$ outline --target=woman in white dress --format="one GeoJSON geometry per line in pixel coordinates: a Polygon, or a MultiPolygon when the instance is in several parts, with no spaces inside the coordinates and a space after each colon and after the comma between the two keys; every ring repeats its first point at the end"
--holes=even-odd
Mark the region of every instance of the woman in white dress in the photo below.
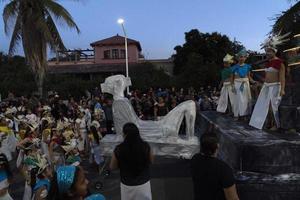
{"type": "Polygon", "coordinates": [[[153,157],[150,146],[147,142],[143,141],[140,136],[139,131],[136,125],[132,123],[126,123],[123,128],[124,137],[124,141],[116,147],[113,153],[110,165],[111,170],[120,168],[121,188],[121,200],[151,200],[152,198],[150,180],[150,165],[153,161],[153,157]]]}

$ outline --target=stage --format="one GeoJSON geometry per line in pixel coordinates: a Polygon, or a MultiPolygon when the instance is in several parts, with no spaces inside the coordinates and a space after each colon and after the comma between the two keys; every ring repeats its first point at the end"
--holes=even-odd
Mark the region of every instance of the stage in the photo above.
{"type": "Polygon", "coordinates": [[[213,124],[220,140],[220,146],[219,157],[230,165],[235,170],[237,181],[238,191],[241,199],[290,199],[300,199],[300,135],[297,133],[291,134],[276,132],[269,132],[258,130],[247,125],[246,122],[234,121],[233,118],[213,111],[207,111],[200,114],[201,118],[200,122],[200,126],[202,130],[213,124]]]}
{"type": "MultiPolygon", "coordinates": [[[[209,126],[214,125],[217,134],[220,139],[220,144],[219,158],[224,160],[234,169],[239,197],[243,200],[295,200],[300,199],[300,134],[291,134],[261,131],[247,125],[246,122],[234,121],[233,118],[213,111],[197,113],[195,128],[195,133],[199,138],[209,126]]],[[[193,200],[193,186],[190,171],[190,160],[169,156],[156,156],[154,163],[151,167],[151,182],[153,199],[162,200],[180,200],[178,199],[193,200]]],[[[104,182],[104,187],[97,191],[104,194],[111,199],[120,199],[119,176],[118,172],[113,172],[104,182]]],[[[99,177],[91,174],[90,179],[92,183],[98,182],[99,177]]]]}

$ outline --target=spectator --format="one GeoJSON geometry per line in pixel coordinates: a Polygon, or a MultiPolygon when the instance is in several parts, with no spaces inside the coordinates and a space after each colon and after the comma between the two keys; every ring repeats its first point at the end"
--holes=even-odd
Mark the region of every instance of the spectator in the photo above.
{"type": "Polygon", "coordinates": [[[124,137],[124,142],[123,142],[115,148],[110,165],[110,169],[120,169],[121,183],[121,200],[152,200],[150,181],[150,171],[149,169],[150,165],[153,161],[153,156],[150,147],[148,143],[142,140],[140,136],[139,131],[136,125],[132,123],[126,123],[123,128],[124,137]]]}
{"type": "Polygon", "coordinates": [[[104,107],[103,105],[104,114],[105,112],[106,126],[107,132],[108,134],[112,134],[113,132],[112,127],[113,129],[113,120],[112,105],[112,101],[110,98],[108,101],[107,99],[107,103],[104,107]]]}
{"type": "Polygon", "coordinates": [[[212,102],[210,98],[206,95],[205,94],[201,102],[201,103],[200,107],[201,105],[201,110],[205,111],[210,110],[212,110],[213,109],[212,104],[212,102]]]}
{"type": "Polygon", "coordinates": [[[156,103],[154,110],[154,118],[158,120],[162,117],[166,115],[167,115],[167,114],[169,111],[167,106],[163,98],[161,97],[158,98],[158,103],[156,103]]]}
{"type": "Polygon", "coordinates": [[[12,199],[8,191],[10,183],[11,183],[12,179],[12,174],[11,170],[9,166],[9,163],[5,155],[1,153],[0,156],[0,179],[1,177],[0,186],[0,199],[8,200],[12,200],[12,199]]]}
{"type": "Polygon", "coordinates": [[[217,139],[212,133],[202,135],[201,140],[200,138],[201,149],[200,153],[194,155],[191,161],[191,170],[194,188],[194,199],[197,200],[203,199],[208,200],[226,200],[239,200],[236,190],[235,182],[232,170],[226,163],[216,158],[219,146],[219,143],[217,139]]]}
{"type": "MultiPolygon", "coordinates": [[[[89,181],[86,179],[85,174],[82,168],[81,167],[69,166],[62,166],[57,169],[57,170],[52,181],[51,186],[50,192],[49,196],[50,196],[49,200],[68,200],[83,199],[87,195],[88,191],[88,185],[89,181]]],[[[105,200],[105,199],[102,195],[98,194],[98,199],[101,200],[105,200]]],[[[89,197],[85,198],[85,199],[89,199],[89,197]]]]}

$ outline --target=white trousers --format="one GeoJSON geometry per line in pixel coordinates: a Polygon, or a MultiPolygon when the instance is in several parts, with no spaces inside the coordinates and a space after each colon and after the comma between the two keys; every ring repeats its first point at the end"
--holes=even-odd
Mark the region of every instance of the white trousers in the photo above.
{"type": "Polygon", "coordinates": [[[8,192],[6,194],[0,197],[0,200],[13,200],[13,199],[8,192]]]}
{"type": "Polygon", "coordinates": [[[147,182],[141,185],[133,186],[128,186],[121,183],[121,200],[152,200],[151,188],[150,181],[147,182]]]}
{"type": "Polygon", "coordinates": [[[251,110],[251,103],[252,99],[251,95],[250,86],[248,78],[239,78],[234,80],[234,86],[236,91],[235,98],[235,103],[233,108],[234,116],[236,117],[241,116],[245,116],[250,114],[251,110]]]}
{"type": "Polygon", "coordinates": [[[263,126],[269,111],[270,103],[271,105],[274,117],[276,124],[277,127],[280,127],[279,117],[278,108],[281,100],[280,93],[281,86],[280,83],[276,82],[277,83],[264,83],[259,95],[253,111],[249,125],[259,129],[262,129],[263,126]]]}
{"type": "Polygon", "coordinates": [[[26,181],[25,184],[23,196],[23,200],[31,200],[32,193],[32,189],[30,185],[26,184],[28,183],[26,181]]]}
{"type": "Polygon", "coordinates": [[[217,110],[217,112],[225,113],[227,109],[228,105],[228,97],[229,99],[231,104],[231,108],[233,108],[235,104],[235,95],[232,91],[232,86],[230,82],[224,82],[223,85],[218,103],[217,110]]]}

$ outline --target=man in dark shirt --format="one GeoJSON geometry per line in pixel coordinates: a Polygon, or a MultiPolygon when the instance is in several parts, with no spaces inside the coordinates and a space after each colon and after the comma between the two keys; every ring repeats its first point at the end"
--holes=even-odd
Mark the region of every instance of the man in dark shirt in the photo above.
{"type": "Polygon", "coordinates": [[[201,149],[200,153],[194,155],[191,161],[191,170],[194,188],[194,200],[239,200],[236,190],[235,181],[233,175],[232,169],[224,162],[216,158],[217,152],[219,145],[217,138],[211,133],[207,133],[201,136],[200,142],[201,144],[201,149]]]}
{"type": "Polygon", "coordinates": [[[114,133],[112,129],[113,125],[113,119],[112,104],[113,103],[111,99],[108,99],[107,102],[107,104],[103,106],[103,108],[105,115],[106,122],[107,134],[112,134],[114,133]]]}

